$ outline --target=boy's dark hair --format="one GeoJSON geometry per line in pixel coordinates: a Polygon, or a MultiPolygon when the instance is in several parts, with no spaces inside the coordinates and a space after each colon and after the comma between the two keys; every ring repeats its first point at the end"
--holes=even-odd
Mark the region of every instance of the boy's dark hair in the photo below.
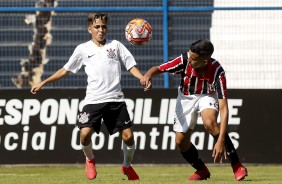
{"type": "Polygon", "coordinates": [[[212,43],[209,40],[205,39],[201,39],[203,40],[199,40],[195,42],[190,45],[190,51],[192,51],[194,53],[198,54],[199,56],[206,57],[211,57],[211,55],[212,55],[214,51],[214,47],[212,43]]]}
{"type": "Polygon", "coordinates": [[[90,13],[87,18],[88,22],[88,25],[91,25],[96,19],[100,19],[105,21],[107,24],[108,20],[108,15],[105,13],[90,13]]]}

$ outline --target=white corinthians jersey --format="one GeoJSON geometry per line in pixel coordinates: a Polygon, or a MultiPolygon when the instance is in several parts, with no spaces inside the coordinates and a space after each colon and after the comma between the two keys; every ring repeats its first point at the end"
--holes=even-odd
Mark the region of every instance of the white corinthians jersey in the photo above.
{"type": "Polygon", "coordinates": [[[88,77],[87,80],[88,83],[86,93],[85,101],[85,105],[90,104],[94,104],[106,102],[119,102],[124,101],[124,96],[121,87],[120,83],[121,79],[121,62],[124,66],[128,70],[137,64],[133,56],[123,44],[116,40],[107,40],[105,45],[102,47],[98,47],[95,43],[90,40],[77,46],[69,60],[64,66],[65,69],[74,73],[77,73],[82,66],[85,66],[85,71],[88,77]]]}

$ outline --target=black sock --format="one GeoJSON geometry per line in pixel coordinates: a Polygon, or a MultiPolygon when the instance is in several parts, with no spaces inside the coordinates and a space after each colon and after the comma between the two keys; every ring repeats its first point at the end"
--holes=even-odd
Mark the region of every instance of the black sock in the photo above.
{"type": "MultiPolygon", "coordinates": [[[[228,134],[229,133],[226,133],[225,138],[225,146],[227,154],[227,156],[231,164],[231,166],[232,166],[239,162],[239,158],[232,142],[228,134]]],[[[215,136],[214,135],[215,143],[218,139],[219,135],[215,136]]]]}
{"type": "Polygon", "coordinates": [[[191,147],[185,152],[181,152],[181,153],[184,158],[191,166],[197,170],[199,170],[205,167],[205,165],[202,160],[198,158],[198,152],[194,145],[191,142],[191,147]]]}

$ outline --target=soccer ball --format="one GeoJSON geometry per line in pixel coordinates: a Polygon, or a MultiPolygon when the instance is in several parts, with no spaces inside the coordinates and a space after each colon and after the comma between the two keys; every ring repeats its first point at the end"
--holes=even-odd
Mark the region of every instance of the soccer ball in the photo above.
{"type": "Polygon", "coordinates": [[[150,25],[146,20],[139,18],[135,18],[128,23],[125,29],[125,36],[128,42],[132,44],[133,45],[138,45],[138,46],[147,44],[150,40],[152,36],[152,29],[150,25]]]}

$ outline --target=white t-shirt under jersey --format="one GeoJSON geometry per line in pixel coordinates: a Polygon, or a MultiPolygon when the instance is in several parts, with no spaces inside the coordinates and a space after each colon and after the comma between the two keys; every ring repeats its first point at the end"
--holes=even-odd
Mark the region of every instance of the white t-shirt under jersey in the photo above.
{"type": "Polygon", "coordinates": [[[77,46],[69,60],[64,66],[65,69],[76,74],[82,66],[85,66],[85,71],[88,77],[87,80],[88,83],[86,92],[85,101],[85,105],[90,104],[94,104],[106,102],[119,102],[124,101],[124,97],[120,83],[121,79],[121,62],[128,71],[131,68],[136,65],[136,61],[132,55],[129,51],[123,44],[116,40],[107,40],[105,45],[102,47],[98,47],[94,42],[90,40],[77,46]]]}

